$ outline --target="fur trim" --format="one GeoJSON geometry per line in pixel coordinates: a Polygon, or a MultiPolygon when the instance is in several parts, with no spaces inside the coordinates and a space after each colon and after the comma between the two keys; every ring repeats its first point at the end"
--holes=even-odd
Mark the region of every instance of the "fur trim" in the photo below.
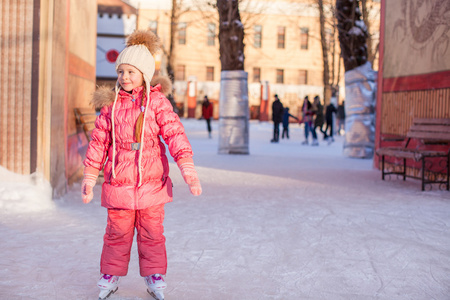
{"type": "Polygon", "coordinates": [[[136,30],[131,34],[130,34],[128,38],[126,43],[127,47],[135,45],[142,45],[146,46],[152,55],[153,55],[158,51],[160,50],[160,41],[159,39],[152,31],[148,30],[136,30]]]}
{"type": "MultiPolygon", "coordinates": [[[[115,93],[114,89],[109,86],[104,85],[99,87],[93,94],[92,99],[89,103],[97,109],[100,109],[105,106],[111,105],[114,101],[115,97],[115,93]]],[[[154,76],[151,81],[150,85],[155,86],[160,83],[161,87],[161,91],[166,97],[172,93],[172,83],[169,78],[170,77],[164,76],[154,76]]]]}
{"type": "Polygon", "coordinates": [[[100,86],[93,94],[92,100],[91,100],[90,104],[94,106],[96,109],[100,109],[105,106],[107,106],[113,103],[115,98],[115,93],[114,88],[109,87],[111,86],[107,86],[103,85],[105,86],[100,86]]]}
{"type": "Polygon", "coordinates": [[[154,76],[151,81],[150,85],[153,86],[157,86],[155,85],[160,84],[161,86],[161,93],[163,93],[166,97],[171,94],[172,94],[172,83],[169,77],[167,76],[154,76]]]}

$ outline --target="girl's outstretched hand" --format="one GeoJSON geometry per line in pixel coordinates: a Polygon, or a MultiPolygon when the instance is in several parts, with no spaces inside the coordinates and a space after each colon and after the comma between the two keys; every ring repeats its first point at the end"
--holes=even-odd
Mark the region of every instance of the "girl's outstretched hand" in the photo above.
{"type": "Polygon", "coordinates": [[[93,198],[93,187],[90,183],[89,184],[85,178],[82,183],[81,189],[82,199],[84,203],[89,203],[93,198]]]}
{"type": "Polygon", "coordinates": [[[183,178],[185,181],[189,186],[190,191],[194,196],[198,196],[201,195],[202,191],[201,185],[196,171],[194,167],[194,165],[192,159],[184,159],[186,160],[181,159],[183,160],[177,162],[178,165],[181,171],[183,178]]]}
{"type": "Polygon", "coordinates": [[[82,199],[84,203],[89,203],[93,198],[93,187],[95,186],[96,182],[99,172],[98,170],[86,167],[84,171],[84,178],[82,182],[81,189],[81,193],[82,199]]]}

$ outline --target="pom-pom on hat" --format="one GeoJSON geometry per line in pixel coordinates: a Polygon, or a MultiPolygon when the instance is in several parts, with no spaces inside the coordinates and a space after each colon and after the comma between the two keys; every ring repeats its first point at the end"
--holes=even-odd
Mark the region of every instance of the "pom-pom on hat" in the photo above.
{"type": "Polygon", "coordinates": [[[158,38],[151,30],[136,30],[127,38],[126,47],[119,55],[116,61],[115,66],[116,72],[120,64],[128,64],[133,66],[140,70],[144,74],[144,79],[148,85],[153,77],[155,70],[155,61],[153,56],[160,48],[160,43],[158,38]]]}

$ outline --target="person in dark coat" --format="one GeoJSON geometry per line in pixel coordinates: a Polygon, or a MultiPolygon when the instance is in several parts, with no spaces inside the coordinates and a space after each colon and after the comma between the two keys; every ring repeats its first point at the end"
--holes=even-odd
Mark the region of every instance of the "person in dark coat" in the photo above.
{"type": "Polygon", "coordinates": [[[274,127],[273,138],[271,141],[277,143],[279,140],[279,126],[282,121],[284,110],[284,108],[277,94],[275,94],[275,100],[272,105],[272,119],[274,123],[274,127]]]}
{"type": "Polygon", "coordinates": [[[284,110],[282,124],[283,122],[282,140],[286,136],[287,139],[289,139],[289,118],[291,117],[299,121],[299,119],[289,113],[289,108],[288,107],[284,108],[284,110]]]}
{"type": "Polygon", "coordinates": [[[209,100],[207,96],[205,94],[204,99],[202,106],[202,117],[206,120],[208,133],[210,139],[212,136],[211,120],[213,113],[213,108],[212,104],[209,100]]]}
{"type": "Polygon", "coordinates": [[[337,120],[337,135],[341,135],[341,128],[344,133],[345,133],[345,102],[344,99],[340,105],[338,105],[337,110],[336,116],[337,120]]]}
{"type": "Polygon", "coordinates": [[[333,113],[334,115],[337,111],[337,110],[333,103],[331,103],[327,106],[325,115],[326,123],[325,133],[329,143],[334,142],[333,133],[333,113]],[[330,129],[330,133],[328,135],[328,129],[330,129]]]}
{"type": "Polygon", "coordinates": [[[316,111],[316,113],[314,123],[314,130],[316,133],[316,128],[320,128],[319,129],[322,133],[325,140],[326,134],[326,133],[324,129],[323,130],[324,120],[324,109],[322,104],[321,103],[320,98],[318,95],[314,97],[314,104],[316,111]]]}

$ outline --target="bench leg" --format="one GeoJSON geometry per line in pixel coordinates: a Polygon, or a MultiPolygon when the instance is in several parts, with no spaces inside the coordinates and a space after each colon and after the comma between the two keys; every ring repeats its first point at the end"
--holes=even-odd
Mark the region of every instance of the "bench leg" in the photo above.
{"type": "Polygon", "coordinates": [[[385,178],[385,157],[386,156],[382,155],[382,180],[386,179],[385,178]]]}
{"type": "Polygon", "coordinates": [[[450,152],[447,158],[447,191],[449,191],[450,183],[450,152]]]}
{"type": "Polygon", "coordinates": [[[406,160],[404,157],[403,162],[403,181],[407,180],[406,179],[406,160]]]}
{"type": "Polygon", "coordinates": [[[422,160],[422,191],[426,190],[425,189],[424,186],[426,185],[424,184],[425,178],[425,157],[423,157],[422,160]]]}

